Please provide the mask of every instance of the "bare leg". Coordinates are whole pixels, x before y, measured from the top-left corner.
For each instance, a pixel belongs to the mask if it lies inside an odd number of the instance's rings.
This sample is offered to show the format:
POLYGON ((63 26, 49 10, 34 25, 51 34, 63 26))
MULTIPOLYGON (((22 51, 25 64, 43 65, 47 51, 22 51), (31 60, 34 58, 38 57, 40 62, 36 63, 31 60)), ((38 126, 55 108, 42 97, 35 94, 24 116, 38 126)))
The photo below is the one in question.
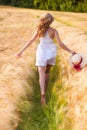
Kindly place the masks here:
POLYGON ((46 91, 49 81, 49 80, 50 75, 48 71, 46 74, 45 72, 45 91, 46 91))
POLYGON ((49 82, 50 72, 51 67, 53 66, 48 64, 46 67, 45 74, 45 90, 46 90, 49 82))
POLYGON ((41 93, 41 101, 42 105, 45 105, 46 104, 45 97, 45 67, 38 67, 39 75, 39 81, 41 93))

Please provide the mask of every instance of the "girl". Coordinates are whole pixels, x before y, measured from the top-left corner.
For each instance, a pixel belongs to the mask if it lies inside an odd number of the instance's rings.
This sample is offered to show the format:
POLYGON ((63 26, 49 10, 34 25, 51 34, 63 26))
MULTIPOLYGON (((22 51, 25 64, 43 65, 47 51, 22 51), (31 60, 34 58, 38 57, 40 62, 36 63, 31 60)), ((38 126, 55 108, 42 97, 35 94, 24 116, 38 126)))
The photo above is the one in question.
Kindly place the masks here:
POLYGON ((40 42, 37 48, 36 55, 36 64, 34 64, 38 67, 39 77, 39 81, 41 93, 41 101, 42 105, 45 105, 46 103, 45 96, 46 88, 48 84, 49 80, 49 73, 52 66, 55 65, 55 60, 57 52, 57 48, 55 43, 53 42, 54 38, 55 38, 57 42, 63 49, 67 51, 73 55, 76 53, 74 51, 70 49, 62 43, 59 37, 59 35, 56 29, 55 29, 51 27, 50 26, 54 20, 53 16, 49 13, 45 13, 39 20, 36 32, 34 34, 31 39, 30 39, 28 43, 26 43, 24 47, 17 53, 17 56, 20 57, 25 49, 27 49, 38 37, 40 41, 40 42))

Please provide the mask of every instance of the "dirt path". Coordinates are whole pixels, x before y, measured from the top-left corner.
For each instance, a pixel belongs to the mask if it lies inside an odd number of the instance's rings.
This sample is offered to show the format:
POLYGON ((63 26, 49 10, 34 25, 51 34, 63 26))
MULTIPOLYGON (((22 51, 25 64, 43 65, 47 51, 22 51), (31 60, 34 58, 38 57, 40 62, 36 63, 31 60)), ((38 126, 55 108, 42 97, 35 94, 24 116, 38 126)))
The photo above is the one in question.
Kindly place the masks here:
MULTIPOLYGON (((27 80, 28 76, 32 73, 31 70, 31 62, 33 66, 34 65, 35 53, 35 51, 37 44, 33 44, 30 49, 26 50, 26 52, 21 59, 16 59, 14 56, 17 51, 23 46, 25 42, 27 42, 30 37, 31 36, 33 31, 31 30, 36 22, 39 15, 40 15, 45 11, 40 11, 38 10, 36 15, 36 10, 21 9, 9 8, 1 7, 0 10, 0 130, 13 130, 17 125, 17 121, 19 120, 16 111, 16 104, 20 97, 26 94, 26 89, 24 89, 28 86, 31 93, 32 89, 28 85, 27 80)), ((68 93, 69 104, 69 108, 67 116, 70 117, 72 114, 73 124, 73 130, 86 130, 87 126, 86 127, 87 117, 86 118, 87 111, 87 107, 86 103, 87 99, 86 93, 87 89, 87 84, 86 80, 87 74, 87 67, 86 67, 79 73, 74 72, 71 70, 69 65, 67 61, 70 55, 66 52, 61 50, 61 56, 63 60, 61 60, 62 66, 62 73, 64 76, 65 74, 64 79, 66 86, 69 86, 68 93)), ((87 30, 87 18, 87 14, 82 15, 78 13, 78 15, 74 13, 64 13, 56 12, 52 12, 55 16, 56 20, 58 20, 53 23, 53 26, 57 28, 60 34, 60 36, 63 42, 73 49, 79 52, 84 52, 87 56, 87 34, 86 36, 87 30), (74 22, 71 21, 74 20, 74 22), (78 21, 76 20, 79 19, 78 21)))

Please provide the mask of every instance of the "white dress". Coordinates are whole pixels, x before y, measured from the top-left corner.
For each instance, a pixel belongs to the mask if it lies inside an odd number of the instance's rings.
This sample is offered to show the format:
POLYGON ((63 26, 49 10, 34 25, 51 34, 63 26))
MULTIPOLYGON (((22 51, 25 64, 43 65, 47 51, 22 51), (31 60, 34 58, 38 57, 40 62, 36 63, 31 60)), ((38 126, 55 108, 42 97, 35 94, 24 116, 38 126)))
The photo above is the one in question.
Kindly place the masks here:
POLYGON ((37 48, 36 55, 36 64, 34 65, 39 66, 46 66, 47 64, 54 65, 55 65, 55 59, 57 52, 57 47, 55 43, 54 44, 53 39, 50 38, 48 31, 47 31, 45 35, 45 36, 40 38, 40 42, 37 48))

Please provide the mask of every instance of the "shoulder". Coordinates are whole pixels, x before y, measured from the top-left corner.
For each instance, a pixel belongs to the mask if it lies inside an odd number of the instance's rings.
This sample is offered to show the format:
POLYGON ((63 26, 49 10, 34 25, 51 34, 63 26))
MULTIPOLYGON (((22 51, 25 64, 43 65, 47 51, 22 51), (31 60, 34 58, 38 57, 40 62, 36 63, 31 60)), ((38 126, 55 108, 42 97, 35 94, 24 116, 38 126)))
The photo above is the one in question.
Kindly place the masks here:
POLYGON ((48 32, 51 38, 53 39, 55 36, 55 29, 50 27, 48 30, 48 32))
POLYGON ((59 34, 57 30, 55 28, 54 30, 55 36, 59 36, 59 34))
POLYGON ((53 28, 49 28, 49 31, 53 33, 58 35, 58 31, 57 30, 53 28))
POLYGON ((55 29, 51 27, 47 30, 50 32, 54 32, 55 30, 55 29))

